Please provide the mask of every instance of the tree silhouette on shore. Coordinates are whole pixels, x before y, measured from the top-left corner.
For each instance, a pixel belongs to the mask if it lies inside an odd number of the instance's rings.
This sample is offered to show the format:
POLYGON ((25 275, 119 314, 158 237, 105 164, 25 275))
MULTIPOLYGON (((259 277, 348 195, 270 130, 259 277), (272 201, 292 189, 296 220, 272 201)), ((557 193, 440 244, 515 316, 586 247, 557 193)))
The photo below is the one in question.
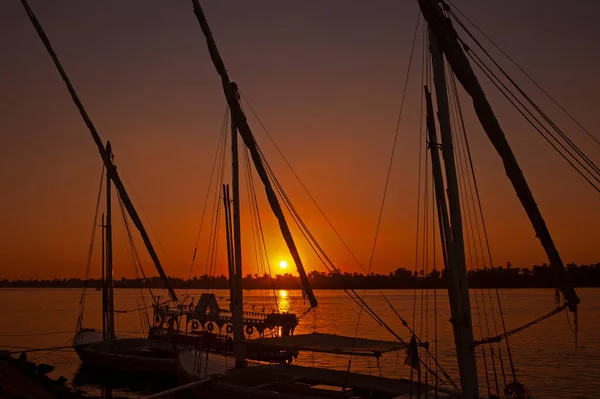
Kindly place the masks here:
MULTIPOLYGON (((447 279, 445 270, 434 270, 427 274, 422 271, 409 270, 404 268, 399 268, 388 274, 376 274, 344 273, 340 275, 316 271, 312 271, 307 275, 314 289, 396 289, 437 288, 442 289, 447 287, 447 279)), ((546 264, 536 265, 530 268, 514 267, 509 261, 505 267, 496 267, 468 271, 469 288, 554 288, 552 269, 546 264)), ((101 288, 101 281, 97 279, 84 280, 76 278, 45 280, 32 279, 22 280, 0 280, 0 287, 47 288, 101 288)), ((299 277, 287 273, 282 275, 278 274, 272 277, 267 274, 261 276, 248 274, 243 279, 243 289, 301 289, 299 277)), ((576 265, 571 263, 566 266, 568 278, 574 287, 600 287, 600 263, 585 265, 576 265)), ((229 289, 228 279, 225 275, 215 276, 202 275, 186 280, 178 278, 169 278, 173 287, 180 289, 204 289, 208 288, 229 289)), ((152 277, 146 280, 122 278, 114 281, 115 288, 137 288, 141 286, 153 288, 164 288, 160 277, 152 277)))

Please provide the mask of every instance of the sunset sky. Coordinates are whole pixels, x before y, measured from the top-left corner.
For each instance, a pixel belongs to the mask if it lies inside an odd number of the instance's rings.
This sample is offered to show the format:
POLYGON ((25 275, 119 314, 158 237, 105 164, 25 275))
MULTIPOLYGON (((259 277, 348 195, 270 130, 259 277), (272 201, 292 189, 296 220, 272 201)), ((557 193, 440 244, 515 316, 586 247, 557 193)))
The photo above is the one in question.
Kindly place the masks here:
MULTIPOLYGON (((417 0, 346 1, 204 0, 203 5, 230 75, 238 85, 308 189, 366 268, 369 261, 418 11, 417 0)), ((29 0, 103 140, 111 140, 122 177, 149 230, 167 274, 187 278, 226 101, 189 1, 123 1, 29 0)), ((101 168, 97 149, 19 1, 0 1, 0 125, 1 145, 0 279, 83 277, 101 168)), ((600 118, 598 111, 600 48, 599 2, 592 0, 570 2, 541 0, 492 2, 455 0, 456 4, 597 137, 600 118)), ((593 263, 600 262, 600 195, 585 183, 488 85, 484 85, 565 262, 593 263)), ((414 268, 421 81, 420 77, 421 43, 419 38, 372 272, 387 273, 399 267, 414 268)), ((467 101, 463 103, 495 263, 527 267, 547 260, 505 174, 500 161, 474 117, 467 101)), ((270 163, 300 213, 336 265, 348 272, 360 271, 288 169, 256 119, 249 113, 249 122, 270 163)), ((518 80, 595 162, 600 163, 600 148, 518 74, 518 80)), ((272 265, 281 274, 280 261, 292 263, 264 199, 264 190, 257 185, 272 265)), ((116 277, 133 275, 126 255, 120 218, 115 206, 116 277)), ((245 272, 256 273, 250 235, 244 234, 245 272)), ((304 242, 298 242, 308 270, 324 270, 304 242)), ((204 274, 207 237, 205 224, 194 274, 204 274)), ((155 274, 138 238, 146 270, 155 274)), ((97 277, 99 256, 95 256, 92 275, 97 277)), ((222 255, 217 273, 227 270, 222 255)))

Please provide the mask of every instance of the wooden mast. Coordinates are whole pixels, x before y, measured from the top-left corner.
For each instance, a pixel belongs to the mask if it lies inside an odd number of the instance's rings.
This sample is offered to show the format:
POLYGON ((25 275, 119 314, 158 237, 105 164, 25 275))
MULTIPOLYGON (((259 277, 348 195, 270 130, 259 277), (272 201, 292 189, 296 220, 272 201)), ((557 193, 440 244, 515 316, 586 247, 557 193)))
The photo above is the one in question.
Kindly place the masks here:
POLYGON ((479 397, 476 359, 472 326, 470 300, 466 267, 460 201, 449 110, 443 53, 439 47, 435 36, 430 33, 430 47, 436 96, 444 162, 450 218, 450 231, 445 231, 446 239, 451 243, 452 255, 449 259, 449 294, 451 301, 452 324, 462 389, 466 399, 473 399, 479 397))
POLYGON ((245 115, 237 99, 237 94, 234 89, 213 37, 208 23, 198 0, 192 0, 194 11, 206 40, 209 52, 214 65, 221 78, 224 93, 231 111, 231 116, 235 121, 238 130, 245 144, 249 150, 258 174, 264 186, 269 204, 274 214, 278 220, 283 237, 294 261, 301 280, 304 292, 308 299, 311 307, 316 307, 318 303, 311 286, 298 251, 292 236, 284 214, 270 181, 259 150, 252 132, 249 126, 245 115))
MULTIPOLYGON (((107 172, 106 185, 106 221, 105 225, 106 253, 105 284, 107 292, 107 319, 106 338, 111 340, 115 339, 114 316, 114 293, 113 270, 113 255, 112 246, 113 242, 112 237, 112 206, 111 195, 112 187, 110 175, 107 172)), ((110 142, 107 142, 106 148, 112 164, 112 152, 110 142)))
POLYGON ((224 215, 226 223, 226 243, 228 266, 228 279, 230 294, 230 308, 231 310, 232 303, 231 298, 235 296, 236 287, 235 287, 236 281, 234 277, 235 273, 234 256, 233 252, 232 235, 233 235, 232 231, 231 208, 229 198, 229 188, 227 184, 222 184, 222 196, 224 204, 224 215))
POLYGON ((118 173, 114 167, 101 139, 85 109, 51 45, 49 40, 26 0, 21 1, 35 29, 52 59, 85 123, 88 128, 97 147, 104 164, 107 169, 107 174, 112 180, 128 213, 139 232, 159 274, 172 300, 176 301, 177 299, 175 292, 171 286, 159 260, 158 256, 154 248, 139 216, 127 193, 118 173))
MULTIPOLYGON (((428 144, 431 154, 432 173, 434 182, 435 195, 438 212, 438 220, 440 227, 440 233, 441 243, 444 255, 444 265, 453 286, 457 285, 456 279, 457 275, 450 263, 456 259, 454 254, 455 250, 452 240, 451 230, 447 206, 446 193, 444 185, 441 163, 439 152, 442 146, 438 143, 433 106, 430 92, 427 86, 425 86, 426 112, 428 139, 428 144)), ((451 309, 456 309, 457 305, 456 295, 454 290, 448 290, 451 309)), ((459 312, 455 310, 452 312, 459 312)))
POLYGON ((556 286, 564 296, 566 302, 571 310, 575 311, 580 300, 572 286, 568 282, 567 276, 564 265, 529 186, 506 138, 503 131, 465 54, 448 19, 444 15, 436 0, 418 0, 423 15, 428 24, 433 37, 435 37, 440 48, 444 54, 455 75, 466 91, 472 97, 474 109, 483 128, 495 149, 503 161, 505 171, 544 249, 554 272, 556 286))
POLYGON ((101 220, 102 237, 101 244, 101 281, 102 313, 102 332, 103 340, 108 340, 108 328, 108 306, 106 278, 106 264, 105 233, 106 226, 105 221, 105 213, 103 213, 101 220))
MULTIPOLYGON (((243 300, 242 273, 241 227, 240 212, 239 177, 238 146, 238 139, 236 119, 231 117, 232 160, 233 222, 233 235, 234 275, 229 277, 235 279, 234 290, 230 305, 231 306, 233 327, 234 351, 236 368, 242 368, 245 364, 246 353, 244 341, 243 300)), ((239 96, 236 83, 232 83, 233 94, 237 103, 239 96)))

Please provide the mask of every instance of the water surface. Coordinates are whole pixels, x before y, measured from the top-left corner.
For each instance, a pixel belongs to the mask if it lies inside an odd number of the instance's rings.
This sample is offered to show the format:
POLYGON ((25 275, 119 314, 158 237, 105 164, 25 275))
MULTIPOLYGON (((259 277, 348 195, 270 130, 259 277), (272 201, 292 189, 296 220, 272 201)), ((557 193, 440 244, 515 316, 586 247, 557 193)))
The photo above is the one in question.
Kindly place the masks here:
MULTIPOLYGON (((529 388, 535 398, 595 398, 600 396, 597 366, 600 362, 600 289, 578 289, 582 302, 579 316, 578 348, 575 348, 572 316, 568 319, 564 312, 510 337, 510 345, 518 380, 529 388)), ((3 306, 3 321, 0 325, 0 349, 19 350, 10 346, 42 348, 69 345, 73 336, 81 291, 77 289, 0 289, 0 302, 3 306)), ((383 292, 400 316, 404 318, 422 339, 431 343, 431 350, 435 351, 436 341, 439 363, 457 383, 457 371, 446 291, 438 291, 436 297, 434 291, 386 290, 383 292)), ((319 303, 318 310, 303 315, 296 333, 321 332, 355 336, 359 314, 358 307, 342 290, 316 290, 319 303)), ((499 290, 508 330, 518 327, 548 312, 553 306, 553 290, 539 289, 499 290)), ((64 375, 70 382, 88 392, 97 394, 100 382, 80 369, 79 357, 71 350, 59 350, 52 352, 37 352, 29 354, 29 359, 55 365, 54 377, 64 375)), ((264 306, 267 311, 275 307, 275 296, 280 310, 303 314, 308 307, 299 290, 270 292, 244 291, 245 308, 259 310, 264 306)), ((386 354, 378 361, 372 358, 353 357, 351 365, 353 371, 398 378, 410 376, 410 368, 404 364, 404 351, 396 354, 386 354)), ((487 336, 488 326, 493 334, 494 319, 500 327, 500 316, 497 310, 492 314, 488 303, 486 319, 482 303, 489 300, 488 293, 471 290, 473 317, 476 339, 487 336), (477 312, 476 299, 481 308, 477 312)), ((371 308, 395 331, 404 339, 409 340, 411 335, 393 310, 377 291, 367 291, 365 299, 371 308)), ((316 365, 344 370, 348 369, 348 357, 317 354, 303 354, 295 361, 299 364, 316 365)), ((101 328, 100 309, 100 292, 88 290, 83 326, 101 328)), ((389 332, 362 311, 357 333, 363 337, 394 340, 389 332)), ((116 329, 133 336, 143 336, 139 312, 116 313, 116 329)), ((140 291, 132 289, 115 289, 115 309, 130 310, 138 308, 140 291)), ((481 394, 487 394, 483 353, 478 351, 478 362, 481 394)), ((486 354, 490 384, 495 390, 495 380, 489 349, 486 354)), ((159 390, 169 382, 147 381, 149 391, 159 390)), ((115 391, 121 395, 137 397, 137 394, 128 393, 127 381, 115 391)), ((497 378, 502 386, 502 372, 499 358, 495 358, 497 378)), ((511 379, 507 355, 503 353, 506 378, 511 379)), ((227 307, 227 292, 217 290, 216 295, 223 298, 222 305, 227 307)), ((203 290, 190 290, 187 294, 197 299, 203 290)), ((132 387, 139 392, 142 387, 132 387)))

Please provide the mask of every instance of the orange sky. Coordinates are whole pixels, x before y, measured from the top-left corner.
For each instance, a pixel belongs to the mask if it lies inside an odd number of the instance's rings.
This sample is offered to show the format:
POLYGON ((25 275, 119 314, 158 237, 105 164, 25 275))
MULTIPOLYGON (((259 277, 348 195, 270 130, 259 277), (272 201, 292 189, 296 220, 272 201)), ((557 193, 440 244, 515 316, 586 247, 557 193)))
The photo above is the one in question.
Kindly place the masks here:
MULTIPOLYGON (((203 3, 230 73, 324 211, 365 266, 369 260, 417 12, 417 2, 384 1, 376 7, 368 3, 339 1, 286 4, 272 0, 251 5, 234 0, 203 3)), ((79 2, 72 0, 53 5, 36 0, 30 2, 103 139, 111 139, 122 176, 151 234, 168 275, 187 277, 225 103, 220 83, 212 66, 189 2, 79 2)), ((83 277, 101 162, 91 138, 49 58, 18 2, 2 2, 0 9, 0 50, 4 56, 0 78, 0 130, 3 140, 0 157, 3 187, 0 199, 0 278, 83 277)), ((484 5, 472 0, 456 2, 594 134, 600 120, 595 106, 600 88, 596 68, 600 59, 596 3, 567 4, 537 0, 525 6, 516 0, 484 5)), ((565 262, 591 263, 600 261, 597 245, 600 235, 598 195, 487 86, 487 91, 565 262)), ((372 271, 386 273, 398 267, 414 268, 420 86, 419 61, 411 78, 383 220, 372 271)), ((465 101, 466 117, 495 263, 528 266, 546 261, 542 251, 495 154, 465 101)), ((288 170, 253 116, 248 116, 255 134, 288 194, 334 262, 347 272, 359 270, 288 170)), ((526 83, 525 86, 593 160, 600 162, 599 148, 526 83)), ((271 261, 289 260, 271 214, 263 213, 271 261)), ((132 276, 126 257, 121 225, 116 220, 116 276, 132 276)), ((298 242, 308 270, 323 270, 304 243, 298 242)), ((247 273, 257 272, 247 234, 244 238, 247 273)), ((207 238, 202 235, 195 274, 203 274, 207 238)), ((268 211, 261 186, 257 186, 263 211, 268 211)), ((145 270, 153 272, 144 252, 145 270)), ((99 275, 96 256, 93 275, 99 275)))

